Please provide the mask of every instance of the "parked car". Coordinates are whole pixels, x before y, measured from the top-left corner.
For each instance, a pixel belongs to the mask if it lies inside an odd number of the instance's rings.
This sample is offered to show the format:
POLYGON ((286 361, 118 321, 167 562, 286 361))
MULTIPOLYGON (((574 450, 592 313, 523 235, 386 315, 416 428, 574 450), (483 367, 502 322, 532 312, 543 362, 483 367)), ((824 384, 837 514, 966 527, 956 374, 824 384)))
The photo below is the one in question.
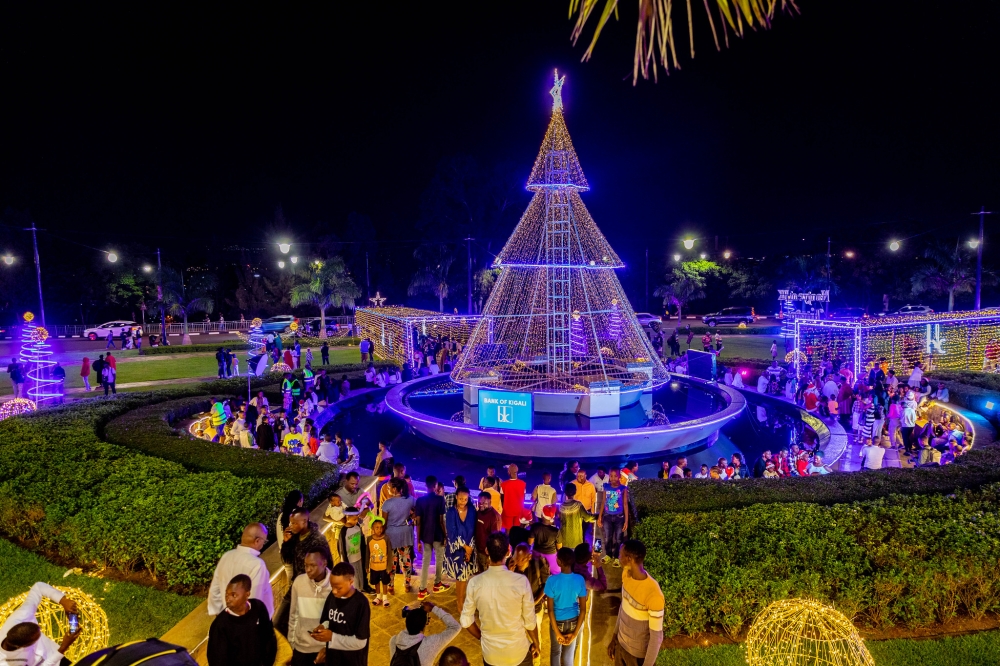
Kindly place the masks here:
POLYGON ((922 315, 933 314, 934 310, 927 306, 921 305, 906 305, 890 315, 922 315))
POLYGON ((295 316, 286 315, 284 316, 276 316, 263 320, 261 327, 262 332, 271 332, 282 333, 290 330, 290 324, 296 320, 295 316))
POLYGON ((719 324, 737 324, 744 323, 748 325, 754 323, 757 317, 752 306, 736 306, 722 309, 718 312, 709 314, 702 317, 702 321, 710 327, 713 327, 719 324))
POLYGON ((96 327, 88 328, 84 330, 83 337, 93 340, 106 339, 109 330, 115 338, 120 336, 123 330, 130 333, 134 329, 140 327, 139 323, 133 321, 121 320, 103 323, 96 327))
MULTIPOLYGON (((310 335, 319 336, 321 320, 318 318, 311 318, 304 321, 300 321, 300 324, 310 335)), ((325 324, 327 335, 332 336, 338 329, 338 325, 328 318, 325 324)))
POLYGON ((657 328, 662 326, 662 317, 660 316, 649 313, 636 313, 636 317, 641 327, 646 327, 657 328))
POLYGON ((828 311, 827 317, 831 319, 860 319, 867 318, 868 314, 863 308, 849 307, 842 308, 835 308, 828 311))

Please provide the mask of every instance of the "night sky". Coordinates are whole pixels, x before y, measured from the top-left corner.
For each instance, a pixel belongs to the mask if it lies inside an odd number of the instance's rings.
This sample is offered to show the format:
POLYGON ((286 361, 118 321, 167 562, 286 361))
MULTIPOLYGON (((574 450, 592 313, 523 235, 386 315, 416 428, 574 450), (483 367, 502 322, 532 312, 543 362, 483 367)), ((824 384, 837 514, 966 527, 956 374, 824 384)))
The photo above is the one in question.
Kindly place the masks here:
MULTIPOLYGON (((823 252, 829 235, 837 247, 875 252, 891 239, 924 233, 952 243, 972 237, 980 204, 1000 211, 1000 112, 998 105, 1000 3, 836 3, 801 0, 801 15, 780 15, 772 30, 754 33, 716 54, 702 9, 695 7, 697 58, 682 57, 683 70, 632 86, 635 3, 623 4, 621 21, 609 24, 590 63, 579 62, 585 45, 572 46, 565 0, 499 3, 345 3, 220 11, 209 7, 153 5, 114 6, 5 3, 0 8, 0 133, 0 210, 10 209, 0 221, 0 249, 30 260, 30 236, 16 229, 15 212, 27 211, 43 232, 43 265, 103 261, 92 248, 149 252, 160 246, 178 261, 227 263, 234 248, 244 248, 269 267, 275 210, 280 205, 297 242, 313 242, 327 232, 350 239, 347 219, 352 211, 372 218, 365 240, 379 244, 383 265, 395 257, 397 284, 416 243, 430 237, 459 242, 463 234, 418 226, 422 197, 442 160, 469 155, 484 169, 506 168, 526 180, 548 120, 552 69, 568 73, 564 95, 568 125, 592 190, 583 201, 628 266, 621 278, 634 294, 640 289, 645 248, 657 261, 677 250, 679 237, 693 235, 745 255, 823 252)), ((529 197, 519 192, 512 223, 477 246, 477 264, 506 237, 529 197)))

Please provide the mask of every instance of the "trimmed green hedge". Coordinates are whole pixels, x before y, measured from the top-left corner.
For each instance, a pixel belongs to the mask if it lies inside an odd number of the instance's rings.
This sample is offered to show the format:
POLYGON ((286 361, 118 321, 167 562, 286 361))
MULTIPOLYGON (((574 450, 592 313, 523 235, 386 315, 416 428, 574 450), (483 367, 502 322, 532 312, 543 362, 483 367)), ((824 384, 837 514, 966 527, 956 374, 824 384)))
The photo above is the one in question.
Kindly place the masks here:
POLYGON ((974 490, 986 485, 1000 482, 1000 447, 975 448, 952 464, 944 467, 927 467, 907 469, 893 468, 849 474, 835 474, 811 477, 794 477, 779 480, 747 479, 736 482, 722 482, 707 480, 666 481, 645 479, 628 484, 640 518, 662 512, 673 513, 735 509, 756 505, 768 505, 803 502, 827 506, 864 500, 872 500, 894 494, 924 495, 949 493, 966 489, 974 490))
POLYGON ((640 519, 634 535, 647 545, 646 569, 660 582, 666 601, 664 629, 666 635, 720 630, 735 638, 770 601, 792 597, 807 597, 829 602, 860 624, 881 628, 898 625, 917 627, 943 622, 963 614, 977 619, 1000 610, 1000 562, 995 555, 1000 544, 1000 518, 995 510, 1000 500, 1000 483, 979 489, 950 495, 895 495, 872 501, 826 507, 808 503, 762 504, 745 508, 693 513, 665 513, 640 519))
POLYGON ((675 328, 685 332, 687 324, 691 323, 691 330, 697 335, 702 335, 706 332, 710 332, 714 335, 717 332, 725 336, 752 335, 775 336, 781 333, 781 325, 771 326, 756 326, 741 328, 734 326, 722 326, 710 327, 701 322, 699 317, 697 325, 689 321, 679 322, 673 319, 665 320, 659 330, 664 333, 666 338, 675 328))
POLYGON ((101 441, 95 432, 113 418, 150 403, 191 395, 187 389, 152 393, 120 395, 114 400, 95 399, 0 422, 0 532, 31 545, 57 560, 105 565, 124 571, 145 569, 172 588, 187 589, 208 583, 219 555, 232 547, 247 522, 273 519, 285 494, 295 486, 287 480, 238 477, 229 472, 193 473, 176 463, 135 452, 128 448, 101 441))
POLYGON ((328 496, 339 477, 336 466, 313 459, 273 452, 227 446, 190 436, 187 432, 174 429, 171 424, 197 413, 208 411, 212 405, 209 397, 192 397, 144 407, 130 411, 112 420, 104 427, 103 434, 107 441, 137 450, 156 457, 177 462, 189 470, 205 472, 227 471, 238 477, 283 480, 302 490, 310 504, 328 496))

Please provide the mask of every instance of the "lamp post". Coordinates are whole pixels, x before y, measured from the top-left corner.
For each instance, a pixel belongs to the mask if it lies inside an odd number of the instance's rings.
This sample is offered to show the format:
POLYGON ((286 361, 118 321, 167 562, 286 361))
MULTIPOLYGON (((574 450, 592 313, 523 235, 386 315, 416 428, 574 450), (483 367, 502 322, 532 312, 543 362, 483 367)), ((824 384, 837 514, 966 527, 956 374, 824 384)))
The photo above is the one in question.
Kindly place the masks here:
POLYGON ((979 230, 978 243, 976 244, 977 254, 976 280, 975 295, 975 310, 981 310, 981 304, 982 266, 982 259, 984 236, 984 216, 993 213, 985 211, 985 207, 981 207, 981 211, 972 215, 979 215, 979 230))

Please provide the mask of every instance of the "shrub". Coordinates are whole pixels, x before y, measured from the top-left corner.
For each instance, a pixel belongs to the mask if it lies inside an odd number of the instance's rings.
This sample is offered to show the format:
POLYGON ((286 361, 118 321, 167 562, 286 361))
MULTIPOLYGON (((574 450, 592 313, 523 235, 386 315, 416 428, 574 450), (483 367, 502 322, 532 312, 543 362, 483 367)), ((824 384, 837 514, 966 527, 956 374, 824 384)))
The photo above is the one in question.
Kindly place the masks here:
POLYGON ((96 430, 110 419, 146 404, 191 394, 185 390, 123 395, 112 401, 93 400, 0 422, 0 532, 33 545, 56 559, 110 566, 123 571, 145 569, 171 587, 186 589, 208 583, 218 557, 236 542, 244 525, 252 521, 271 522, 285 493, 294 487, 290 481, 271 478, 242 478, 228 472, 193 473, 176 463, 146 455, 97 439, 96 430))
POLYGON ((828 602, 859 622, 881 628, 897 625, 917 627, 944 622, 962 613, 977 619, 1000 609, 1000 563, 995 554, 1000 537, 1000 519, 994 510, 1000 498, 1000 483, 955 495, 905 496, 895 495, 872 501, 826 506, 803 503, 767 504, 718 511, 663 513, 640 519, 635 534, 648 548, 646 567, 661 584, 666 600, 664 630, 666 635, 721 630, 735 638, 770 601, 799 595, 828 602))
POLYGON ((335 466, 312 459, 272 452, 228 446, 192 437, 185 432, 172 429, 173 423, 209 409, 212 402, 206 397, 192 397, 143 407, 128 412, 112 420, 104 427, 103 434, 107 441, 181 464, 188 470, 207 472, 227 471, 238 477, 283 480, 302 490, 310 504, 328 496, 339 476, 335 466))
POLYGON ((780 480, 748 479, 735 482, 723 482, 707 480, 686 480, 680 481, 642 480, 628 484, 639 517, 661 513, 723 510, 761 504, 778 504, 804 502, 821 505, 829 505, 875 499, 894 494, 926 495, 952 492, 965 489, 977 489, 985 485, 1000 482, 1000 447, 974 448, 949 466, 905 469, 891 468, 852 474, 836 474, 812 477, 794 477, 780 480))

